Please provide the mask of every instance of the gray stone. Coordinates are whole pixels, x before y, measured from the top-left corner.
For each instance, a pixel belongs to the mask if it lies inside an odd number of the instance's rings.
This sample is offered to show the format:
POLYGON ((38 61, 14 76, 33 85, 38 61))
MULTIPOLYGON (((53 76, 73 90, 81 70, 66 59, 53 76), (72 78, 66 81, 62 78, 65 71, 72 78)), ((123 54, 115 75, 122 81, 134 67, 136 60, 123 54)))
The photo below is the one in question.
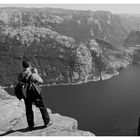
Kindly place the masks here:
POLYGON ((1 136, 5 135, 12 136, 94 136, 94 134, 85 131, 77 130, 78 128, 78 124, 76 120, 72 118, 60 115, 61 114, 55 113, 57 114, 52 114, 52 111, 49 109, 47 109, 51 119, 50 124, 47 128, 43 128, 43 122, 41 114, 39 110, 39 109, 34 106, 33 107, 34 116, 35 128, 33 131, 27 131, 27 125, 25 113, 25 108, 23 100, 19 101, 14 97, 10 96, 7 92, 1 89, 0 90, 0 97, 4 97, 2 98, 0 98, 0 122, 0 134, 1 136))

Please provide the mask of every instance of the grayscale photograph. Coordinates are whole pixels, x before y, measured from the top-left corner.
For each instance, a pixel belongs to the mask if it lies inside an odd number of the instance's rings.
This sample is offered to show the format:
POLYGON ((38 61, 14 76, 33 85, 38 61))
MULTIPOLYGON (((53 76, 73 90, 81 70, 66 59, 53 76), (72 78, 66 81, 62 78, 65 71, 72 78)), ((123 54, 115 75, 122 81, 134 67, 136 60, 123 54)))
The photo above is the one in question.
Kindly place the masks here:
POLYGON ((101 136, 140 136, 140 46, 140 4, 0 4, 0 137, 13 136, 88 136, 92 137, 101 136))

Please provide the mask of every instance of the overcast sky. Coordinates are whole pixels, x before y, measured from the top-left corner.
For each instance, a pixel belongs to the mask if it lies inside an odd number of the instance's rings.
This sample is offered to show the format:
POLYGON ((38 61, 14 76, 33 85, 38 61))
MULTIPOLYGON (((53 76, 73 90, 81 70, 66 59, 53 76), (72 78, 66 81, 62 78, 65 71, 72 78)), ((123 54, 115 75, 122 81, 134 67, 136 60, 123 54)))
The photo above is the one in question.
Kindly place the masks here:
POLYGON ((7 5, 3 4, 0 4, 0 7, 47 7, 60 8, 69 9, 84 10, 90 10, 94 11, 99 10, 107 10, 112 12, 113 13, 127 13, 136 14, 140 14, 140 4, 5 4, 7 5))

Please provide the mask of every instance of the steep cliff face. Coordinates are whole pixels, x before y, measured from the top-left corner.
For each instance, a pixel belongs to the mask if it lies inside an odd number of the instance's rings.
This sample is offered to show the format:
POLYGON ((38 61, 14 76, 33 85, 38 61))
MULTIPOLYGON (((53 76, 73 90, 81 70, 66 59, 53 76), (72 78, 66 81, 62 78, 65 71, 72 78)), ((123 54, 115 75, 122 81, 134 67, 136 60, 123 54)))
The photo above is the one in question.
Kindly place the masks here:
POLYGON ((139 63, 140 61, 140 15, 138 14, 122 14, 120 15, 119 15, 121 22, 125 29, 128 33, 126 39, 125 39, 123 44, 126 48, 127 52, 129 53, 132 58, 132 63, 139 63))
POLYGON ((10 83, 12 80, 16 79, 16 74, 22 70, 21 62, 23 58, 28 58, 32 61, 33 65, 37 67, 39 71, 44 78, 45 82, 50 83, 70 83, 74 81, 84 80, 91 70, 92 64, 92 58, 89 50, 84 44, 80 44, 78 45, 75 41, 75 40, 69 37, 63 36, 47 28, 40 28, 32 26, 33 27, 29 26, 28 27, 24 27, 16 29, 11 28, 7 28, 5 31, 1 32, 0 42, 1 54, 1 83, 5 81, 10 83), (79 76, 74 76, 77 74, 79 76), (9 78, 7 79, 4 78, 9 78))
POLYGON ((121 23, 125 30, 129 33, 132 31, 139 31, 140 29, 140 15, 138 14, 121 14, 117 15, 119 16, 121 23))
POLYGON ((31 60, 34 66, 38 69, 46 84, 64 84, 85 82, 100 79, 106 74, 114 75, 120 67, 126 67, 129 63, 130 59, 123 48, 120 45, 126 33, 117 15, 113 15, 109 12, 101 11, 96 12, 86 11, 64 10, 65 9, 37 8, 29 9, 23 8, 1 8, 0 11, 0 85, 10 85, 14 83, 16 78, 17 73, 21 71, 22 69, 21 63, 24 58, 27 58, 31 60))
POLYGON ((131 53, 131 55, 133 59, 133 63, 139 63, 140 61, 140 31, 133 31, 129 33, 128 36, 124 42, 124 44, 126 47, 131 53))
POLYGON ((93 65, 92 73, 93 79, 98 76, 102 79, 118 74, 118 71, 123 68, 127 67, 128 64, 131 63, 131 58, 129 54, 127 53, 125 49, 121 49, 121 50, 116 48, 116 47, 109 43, 102 40, 95 39, 91 39, 89 42, 88 47, 90 50, 92 57, 92 67, 93 65))
POLYGON ((111 43, 112 44, 119 46, 125 38, 127 34, 127 33, 123 26, 122 25, 122 24, 118 15, 112 14, 111 12, 105 11, 96 11, 98 12, 93 12, 90 18, 89 17, 90 21, 89 23, 91 26, 91 28, 93 32, 95 38, 103 40, 111 43))
POLYGON ((126 47, 139 47, 140 45, 140 31, 133 31, 129 33, 124 43, 126 47))
MULTIPOLYGON (((10 79, 15 79, 16 73, 22 70, 21 63, 22 59, 26 57, 28 57, 39 70, 39 71, 42 75, 47 76, 47 80, 53 82, 57 79, 54 78, 59 78, 60 80, 68 82, 68 75, 71 68, 71 64, 70 66, 69 63, 73 63, 73 59, 72 59, 75 54, 76 45, 75 41, 71 38, 70 37, 62 36, 57 33, 50 30, 51 29, 44 28, 40 28, 32 26, 33 27, 29 26, 28 27, 18 28, 19 29, 7 28, 5 31, 1 32, 0 42, 1 54, 1 66, 1 79, 6 78, 6 77, 10 79), (4 74, 3 76, 4 72, 5 70, 5 76, 4 74)), ((8 80, 7 78, 6 81, 8 80)))
POLYGON ((2 26, 3 24, 7 27, 17 27, 34 26, 41 27, 50 28, 55 31, 56 31, 61 34, 72 37, 73 38, 77 41, 81 41, 84 42, 88 39, 89 39, 91 35, 95 37, 96 38, 108 41, 112 43, 113 44, 121 44, 122 40, 126 37, 127 33, 121 23, 120 19, 118 15, 114 15, 110 12, 106 11, 99 11, 95 12, 89 11, 81 11, 69 10, 61 9, 41 8, 31 8, 33 9, 27 8, 1 8, 0 11, 0 22, 2 26))

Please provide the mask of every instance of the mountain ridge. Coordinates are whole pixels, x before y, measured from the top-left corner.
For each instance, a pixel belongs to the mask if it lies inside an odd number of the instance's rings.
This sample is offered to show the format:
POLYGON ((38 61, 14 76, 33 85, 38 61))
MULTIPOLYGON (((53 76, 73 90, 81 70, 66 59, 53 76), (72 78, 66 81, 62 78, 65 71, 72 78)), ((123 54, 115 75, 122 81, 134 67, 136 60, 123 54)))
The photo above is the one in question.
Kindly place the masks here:
POLYGON ((0 85, 10 85, 14 83, 16 78, 16 74, 22 70, 21 62, 25 58, 31 59, 34 66, 38 68, 45 82, 51 84, 63 84, 84 82, 91 81, 95 79, 103 79, 104 75, 115 75, 118 71, 120 69, 127 66, 132 61, 132 57, 125 49, 123 45, 124 40, 126 39, 129 31, 123 26, 126 25, 122 21, 119 16, 108 11, 98 11, 94 12, 90 11, 83 11, 48 8, 7 8, 0 8, 0 55, 1 53, 0 62, 0 69, 1 73, 0 78, 0 85))

